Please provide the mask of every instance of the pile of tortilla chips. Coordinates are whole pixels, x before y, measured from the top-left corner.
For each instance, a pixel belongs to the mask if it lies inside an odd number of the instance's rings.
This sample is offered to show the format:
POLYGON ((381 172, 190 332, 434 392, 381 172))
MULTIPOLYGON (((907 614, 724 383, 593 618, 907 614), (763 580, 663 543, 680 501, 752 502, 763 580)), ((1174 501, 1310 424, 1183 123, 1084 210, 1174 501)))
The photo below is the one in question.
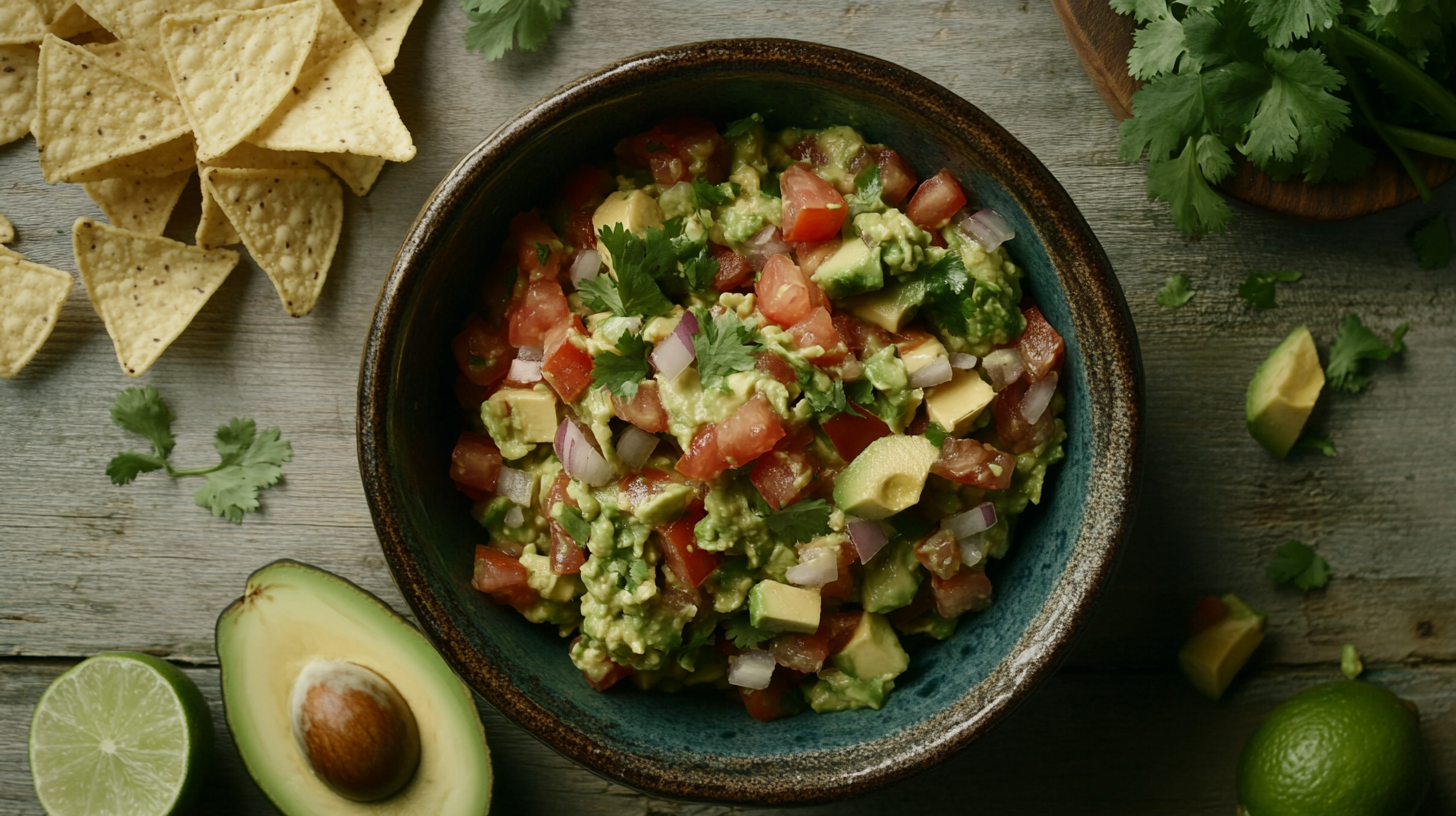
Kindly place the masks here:
MULTIPOLYGON (((241 243, 270 277, 289 315, 307 315, 318 300, 343 227, 343 184, 360 197, 369 191, 387 161, 409 161, 416 150, 382 79, 393 67, 401 41, 422 0, 0 0, 0 145, 33 133, 46 181, 80 183, 112 224, 80 218, 73 227, 76 262, 93 306, 105 323, 126 374, 141 375, 181 332, 236 265, 239 255, 222 247, 241 243), (201 183, 202 209, 193 247, 161 236, 195 170, 201 183)), ((0 376, 13 376, 45 341, 70 288, 69 274, 31 263, 0 245, 0 376)))

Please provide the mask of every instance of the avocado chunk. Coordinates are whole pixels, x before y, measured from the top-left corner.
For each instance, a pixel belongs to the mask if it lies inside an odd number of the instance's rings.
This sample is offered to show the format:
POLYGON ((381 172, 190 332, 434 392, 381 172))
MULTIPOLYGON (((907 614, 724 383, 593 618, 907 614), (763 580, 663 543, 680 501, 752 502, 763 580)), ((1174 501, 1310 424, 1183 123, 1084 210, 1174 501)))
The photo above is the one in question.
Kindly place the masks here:
POLYGON ((930 420, 938 424, 954 437, 967 432, 980 413, 991 403, 995 396, 994 389, 973 370, 954 370, 950 381, 929 389, 926 394, 927 413, 930 420))
POLYGON ((1325 383, 1325 378, 1312 337, 1306 327, 1300 326, 1293 330, 1268 356, 1256 371, 1248 387, 1245 412, 1248 429, 1255 439, 1277 457, 1285 457, 1299 436, 1325 383))
MULTIPOLYGON (((599 234, 604 229, 609 229, 619 224, 627 231, 643 236, 648 228, 660 228, 664 222, 664 211, 654 198, 643 190, 615 191, 608 195, 603 203, 593 212, 592 225, 594 234, 599 234)), ((602 261, 615 274, 612 259, 609 252, 601 252, 602 261)))
POLYGON ((899 332, 916 311, 926 296, 926 287, 923 281, 912 280, 901 283, 891 283, 876 291, 851 298, 842 305, 844 309, 863 320, 890 332, 899 332))
POLYGON ((874 291, 883 287, 884 281, 879 246, 869 247, 861 240, 851 239, 844 242, 838 251, 815 270, 812 279, 832 298, 837 299, 874 291))
POLYGON ((932 464, 939 458, 940 450, 923 436, 888 436, 874 441, 842 471, 835 483, 833 494, 834 502, 846 514, 872 520, 883 519, 917 503, 932 464))
POLYGON ((271 563, 251 575, 244 594, 221 614, 216 625, 216 646, 221 666, 222 692, 229 727, 247 770, 279 811, 288 816, 324 816, 359 813, 362 806, 341 795, 322 778, 294 737, 295 712, 291 704, 296 685, 319 673, 318 664, 350 664, 375 675, 396 691, 418 726, 418 768, 401 789, 373 806, 382 812, 480 816, 489 810, 492 776, 485 735, 470 692, 421 633, 379 599, 342 578, 310 566, 287 560, 271 563))
POLYGON ((879 614, 865 612, 850 639, 840 652, 833 657, 834 666, 849 675, 861 681, 868 681, 877 678, 891 679, 908 669, 909 659, 887 618, 879 614))
POLYGON ((781 583, 773 580, 764 580, 755 585, 750 591, 748 596, 750 623, 755 628, 773 632, 813 633, 819 628, 821 605, 820 595, 814 591, 781 583))
POLYGON ((869 613, 885 613, 908 605, 913 601, 921 583, 923 574, 914 553, 914 542, 906 539, 886 547, 865 565, 861 586, 862 604, 869 613))
POLYGON ((931 336, 919 345, 900 354, 900 358, 908 375, 912 375, 937 359, 948 357, 948 353, 942 342, 931 336))
POLYGON ((544 386, 539 388, 502 388, 481 404, 481 417, 488 433, 506 459, 513 460, 521 458, 533 450, 535 444, 553 442, 557 426, 556 395, 544 386))
POLYGON ((894 685, 893 679, 879 678, 864 682, 836 669, 829 669, 821 672, 820 677, 805 693, 805 698, 815 712, 820 713, 868 708, 877 710, 881 708, 894 685))
POLYGON ((1194 687, 1211 699, 1217 701, 1263 639, 1266 616, 1253 610, 1231 593, 1220 598, 1230 612, 1226 618, 1199 632, 1187 641, 1179 653, 1180 667, 1194 687))

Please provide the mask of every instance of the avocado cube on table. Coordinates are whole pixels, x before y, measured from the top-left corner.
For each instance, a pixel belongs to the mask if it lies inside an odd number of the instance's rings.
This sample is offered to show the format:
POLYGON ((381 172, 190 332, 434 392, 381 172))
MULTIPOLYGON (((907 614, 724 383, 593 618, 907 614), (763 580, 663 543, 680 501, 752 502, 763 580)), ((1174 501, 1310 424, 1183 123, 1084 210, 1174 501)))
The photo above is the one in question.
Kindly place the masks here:
POLYGON ((926 394, 926 405, 929 419, 938 424, 953 436, 964 434, 979 415, 992 401, 996 395, 992 387, 973 370, 954 370, 950 381, 929 389, 926 394))
POLYGON ((879 677, 896 677, 908 668, 909 658, 887 618, 883 615, 866 612, 862 616, 848 643, 831 659, 835 667, 858 680, 867 681, 879 677))
POLYGON ((836 505, 848 515, 873 520, 883 519, 917 503, 933 463, 939 458, 940 450, 925 438, 918 436, 890 436, 875 440, 841 472, 835 483, 833 497, 836 505))
POLYGON ((765 579, 754 586, 748 596, 750 620, 751 626, 767 631, 780 632, 813 633, 819 628, 821 605, 821 599, 817 592, 765 579))
POLYGON ((1201 692, 1213 700, 1219 699, 1237 673, 1244 665, 1263 639, 1266 616, 1253 610, 1234 595, 1229 593, 1221 599, 1230 612, 1227 617, 1194 635, 1183 647, 1179 654, 1180 667, 1193 685, 1201 692))
POLYGON ((1295 328, 1269 355, 1256 371, 1249 385, 1246 397, 1246 422, 1251 435, 1270 452, 1279 457, 1286 456, 1297 440, 1325 383, 1325 378, 1312 337, 1305 326, 1295 328))
POLYGON ((842 298, 882 289, 884 282, 879 246, 869 247, 861 240, 851 238, 817 268, 811 278, 832 298, 842 298))

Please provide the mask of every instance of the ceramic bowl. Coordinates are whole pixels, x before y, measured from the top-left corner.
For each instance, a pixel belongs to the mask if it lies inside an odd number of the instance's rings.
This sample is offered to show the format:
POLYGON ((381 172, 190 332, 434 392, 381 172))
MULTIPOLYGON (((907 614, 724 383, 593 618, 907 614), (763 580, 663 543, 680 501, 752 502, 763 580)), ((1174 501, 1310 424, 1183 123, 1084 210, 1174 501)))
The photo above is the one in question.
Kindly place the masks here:
POLYGON ((860 794, 923 770, 963 747, 1010 714, 1055 668, 1107 582, 1131 519, 1136 490, 1143 410, 1140 363, 1132 321, 1107 257, 1064 190, 1029 151, 971 103, 913 72, 881 60, 831 47, 787 40, 745 39, 683 45, 641 55, 601 69, 548 96, 486 138, 448 174, 422 209, 383 287, 365 348, 359 388, 358 450, 364 484, 387 563, 420 625, 460 676, 502 713, 556 749, 604 776, 670 798, 764 804, 824 801, 860 794), (919 645, 883 710, 792 717, 762 725, 719 693, 593 692, 572 665, 553 627, 533 625, 470 587, 473 547, 488 538, 447 476, 450 454, 461 424, 452 388, 456 369, 449 349, 515 213, 547 203, 558 179, 582 158, 606 158, 616 139, 648 128, 668 114, 692 114, 722 123, 760 111, 771 126, 852 124, 872 142, 892 145, 925 177, 947 166, 977 203, 997 209, 1017 230, 1008 252, 1027 273, 1026 289, 1066 340, 1067 459, 1055 468, 1042 504, 1025 514, 998 575, 996 605, 964 622, 946 642, 919 645))

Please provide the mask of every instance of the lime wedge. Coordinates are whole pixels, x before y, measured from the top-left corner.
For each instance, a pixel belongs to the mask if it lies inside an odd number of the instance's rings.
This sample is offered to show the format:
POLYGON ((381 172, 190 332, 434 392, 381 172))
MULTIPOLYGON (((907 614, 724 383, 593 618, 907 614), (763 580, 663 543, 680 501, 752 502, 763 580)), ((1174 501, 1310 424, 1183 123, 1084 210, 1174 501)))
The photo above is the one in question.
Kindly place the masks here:
POLYGON ((209 709, 197 686, 177 668, 156 658, 136 653, 113 653, 88 658, 56 679, 43 694, 33 714, 29 744, 31 772, 38 798, 50 816, 160 816, 182 810, 194 792, 210 757, 213 731, 209 709))

